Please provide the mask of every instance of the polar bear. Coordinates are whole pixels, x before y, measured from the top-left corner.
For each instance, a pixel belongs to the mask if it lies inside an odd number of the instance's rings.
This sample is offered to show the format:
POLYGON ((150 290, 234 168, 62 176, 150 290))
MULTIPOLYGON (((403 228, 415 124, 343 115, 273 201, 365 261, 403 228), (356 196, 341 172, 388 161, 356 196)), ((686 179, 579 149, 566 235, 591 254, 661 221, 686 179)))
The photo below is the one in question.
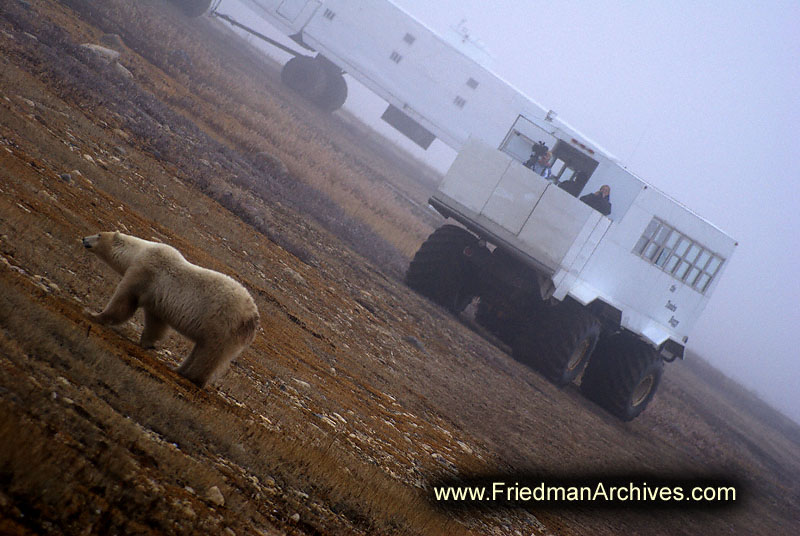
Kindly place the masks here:
POLYGON ((253 341, 259 322, 259 313, 254 300, 245 288, 229 276, 189 263, 178 250, 168 245, 145 240, 118 232, 103 232, 82 239, 83 246, 111 266, 122 278, 105 309, 99 313, 86 312, 92 319, 102 324, 119 324, 131 318, 139 307, 144 308, 145 322, 140 342, 143 348, 151 348, 166 333, 168 326, 195 342, 192 352, 178 368, 178 372, 200 387, 204 387, 226 370, 227 366, 253 341))

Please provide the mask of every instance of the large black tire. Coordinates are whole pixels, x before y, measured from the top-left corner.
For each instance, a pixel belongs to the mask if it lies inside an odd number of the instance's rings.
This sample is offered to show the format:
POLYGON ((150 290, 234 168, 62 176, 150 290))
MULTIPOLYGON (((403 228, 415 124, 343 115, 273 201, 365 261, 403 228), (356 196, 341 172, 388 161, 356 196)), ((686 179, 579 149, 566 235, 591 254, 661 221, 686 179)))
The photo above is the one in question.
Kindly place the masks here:
POLYGON ((213 0, 171 0, 187 17, 198 17, 207 12, 211 5, 213 0))
MULTIPOLYGON (((526 290, 515 288, 511 290, 501 285, 501 291, 491 285, 487 285, 482 291, 475 315, 475 321, 505 343, 512 346, 523 326, 530 326, 529 318, 543 306, 538 289, 530 288, 526 290)), ((499 279, 517 278, 521 280, 535 277, 526 266, 521 265, 503 249, 497 246, 492 253, 492 267, 490 271, 498 278, 497 274, 504 273, 499 279)))
POLYGON ((327 79, 325 70, 321 64, 312 57, 306 56, 295 56, 288 61, 283 67, 281 73, 281 78, 282 82, 305 98, 314 101, 323 93, 327 84, 327 79))
POLYGON ((346 81, 340 72, 328 70, 326 73, 326 87, 320 96, 316 100, 316 104, 325 111, 331 113, 341 108, 346 100, 348 93, 348 89, 346 81))
POLYGON ((527 324, 518 334, 512 348, 514 358, 538 371, 554 384, 559 387, 565 386, 577 378, 587 363, 594 349, 600 335, 600 325, 597 319, 576 302, 570 300, 566 300, 556 306, 528 317, 527 324))
POLYGON ((512 344, 518 330, 518 319, 508 315, 508 311, 496 307, 492 302, 487 300, 482 296, 478 303, 475 315, 475 321, 506 344, 512 344))
POLYGON ((332 112, 340 108, 344 103, 348 95, 347 85, 340 70, 328 60, 321 57, 295 56, 288 61, 283 67, 281 73, 282 82, 302 96, 307 99, 326 112, 332 112))
POLYGON ((629 334, 621 333, 602 338, 582 378, 581 390, 584 395, 623 421, 631 421, 643 412, 654 396, 662 377, 664 366, 663 361, 654 349, 629 334))
POLYGON ((465 248, 478 248, 478 239, 465 229, 452 225, 444 225, 432 233, 416 253, 409 266, 406 276, 406 283, 414 290, 456 314, 462 311, 476 295, 476 278, 473 270, 464 255, 465 248))
POLYGON ((530 297, 521 303, 506 301, 502 302, 494 301, 493 297, 482 294, 475 313, 475 321, 503 342, 513 347, 523 329, 532 330, 536 324, 539 313, 542 308, 540 299, 536 297, 530 297))

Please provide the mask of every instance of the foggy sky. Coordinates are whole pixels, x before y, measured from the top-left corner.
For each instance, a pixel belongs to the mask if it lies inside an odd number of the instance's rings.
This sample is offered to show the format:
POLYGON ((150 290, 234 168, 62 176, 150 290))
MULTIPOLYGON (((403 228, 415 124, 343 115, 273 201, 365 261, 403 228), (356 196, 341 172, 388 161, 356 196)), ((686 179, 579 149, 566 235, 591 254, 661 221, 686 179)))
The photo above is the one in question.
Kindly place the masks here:
MULTIPOLYGON (((471 33, 487 45, 494 71, 521 91, 605 147, 635 173, 736 238, 739 244, 708 306, 690 335, 689 347, 799 423, 800 352, 795 341, 800 325, 800 285, 797 266, 800 254, 800 64, 800 2, 773 0, 756 3, 737 0, 698 2, 682 0, 601 1, 441 0, 394 0, 399 5, 442 35, 464 18, 471 33)), ((350 92, 346 108, 377 122, 385 104, 349 80, 350 92)), ((426 154, 405 142, 401 145, 442 169, 453 157, 452 151, 437 141, 426 154)), ((235 0, 224 0, 220 12, 234 12, 235 0)))

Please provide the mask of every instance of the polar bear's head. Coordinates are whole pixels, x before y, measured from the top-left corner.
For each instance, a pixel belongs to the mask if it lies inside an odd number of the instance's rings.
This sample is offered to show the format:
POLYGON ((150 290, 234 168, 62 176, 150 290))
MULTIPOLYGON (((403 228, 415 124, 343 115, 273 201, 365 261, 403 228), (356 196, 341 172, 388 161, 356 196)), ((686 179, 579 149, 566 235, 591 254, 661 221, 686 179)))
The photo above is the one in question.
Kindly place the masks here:
POLYGON ((119 232, 101 232, 97 234, 85 237, 82 240, 83 246, 103 260, 119 273, 124 274, 131 262, 134 256, 141 251, 143 241, 119 232))

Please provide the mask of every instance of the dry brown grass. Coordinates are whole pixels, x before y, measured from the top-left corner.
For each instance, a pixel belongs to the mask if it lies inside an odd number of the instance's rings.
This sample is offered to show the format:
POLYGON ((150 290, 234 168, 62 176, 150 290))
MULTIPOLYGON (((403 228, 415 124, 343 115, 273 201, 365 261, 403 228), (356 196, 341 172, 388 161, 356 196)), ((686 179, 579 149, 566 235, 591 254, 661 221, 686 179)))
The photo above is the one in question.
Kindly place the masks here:
MULTIPOLYGON (((352 150, 346 154, 337 147, 337 139, 348 135, 342 122, 330 117, 322 121, 323 129, 307 129, 308 115, 321 115, 308 107, 289 107, 284 90, 276 97, 274 74, 266 72, 260 58, 249 58, 250 62, 242 65, 241 59, 221 58, 219 52, 201 46, 185 28, 175 31, 170 19, 160 19, 143 7, 132 5, 117 9, 110 7, 105 14, 125 30, 125 21, 140 21, 140 27, 147 29, 147 39, 156 38, 164 45, 145 58, 176 77, 174 81, 168 78, 152 80, 161 98, 203 126, 206 133, 231 147, 248 150, 252 154, 267 152, 282 160, 291 173, 292 179, 306 182, 329 197, 353 219, 364 223, 407 256, 412 254, 431 229, 410 213, 408 208, 386 184, 407 181, 396 170, 366 155, 358 155, 354 161, 352 150), (177 50, 185 51, 192 59, 193 68, 185 74, 173 66, 168 53, 177 50), (234 71, 248 68, 263 71, 256 76, 234 71)), ((130 28, 123 32, 124 39, 134 41, 138 28, 130 28)), ((298 97, 289 94, 290 104, 297 104, 298 97)), ((204 19, 195 24, 212 24, 204 19)))

